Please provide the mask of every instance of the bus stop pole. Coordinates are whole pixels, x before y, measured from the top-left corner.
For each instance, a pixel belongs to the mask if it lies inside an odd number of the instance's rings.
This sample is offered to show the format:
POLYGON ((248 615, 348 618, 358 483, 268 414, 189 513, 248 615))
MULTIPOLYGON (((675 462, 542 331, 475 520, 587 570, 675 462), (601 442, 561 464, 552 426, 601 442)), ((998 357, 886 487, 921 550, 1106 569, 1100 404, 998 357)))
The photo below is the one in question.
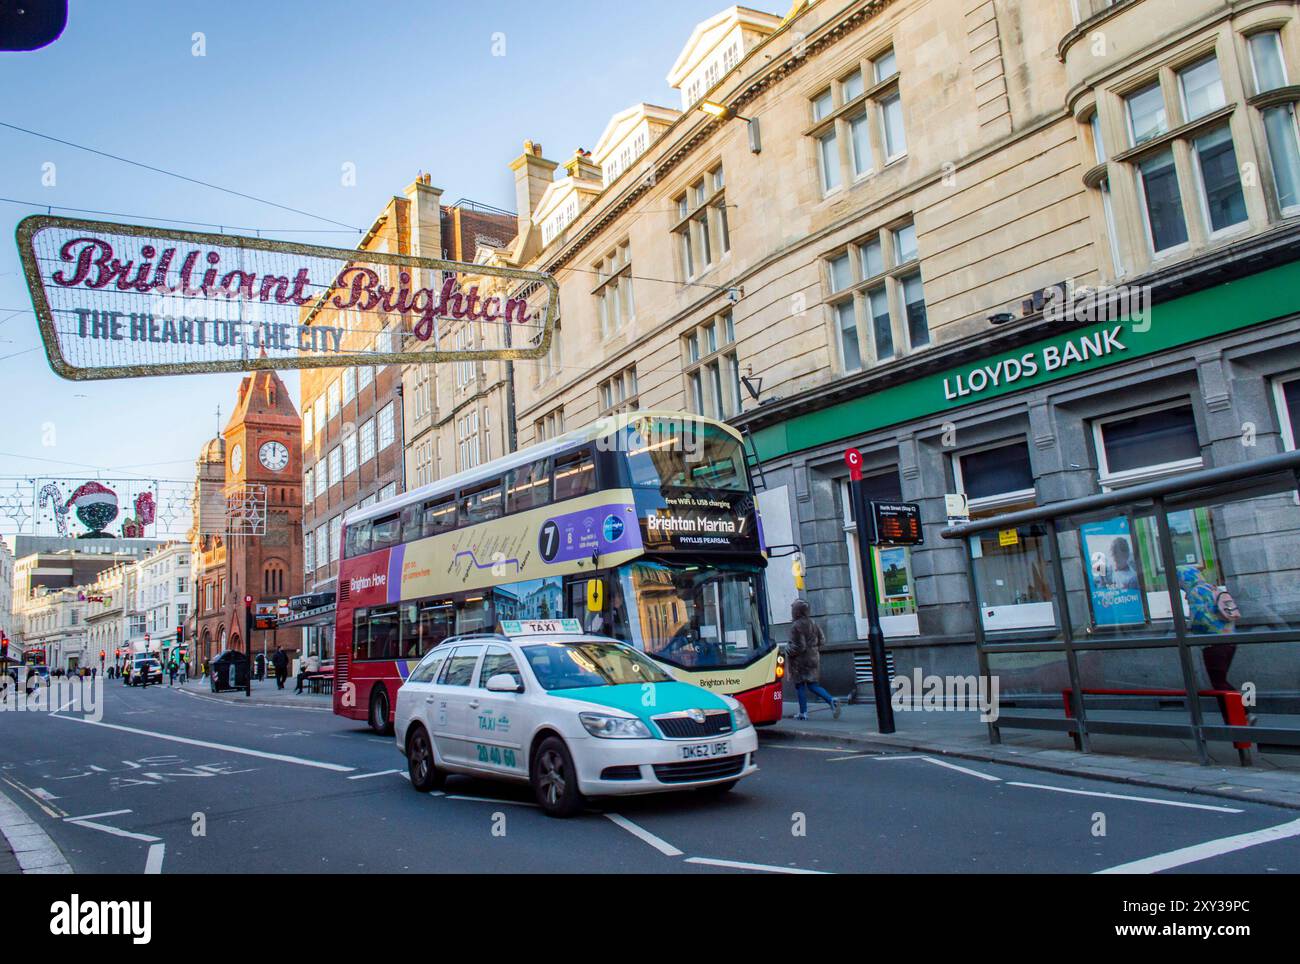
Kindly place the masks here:
POLYGON ((872 678, 879 734, 893 734, 895 729, 884 637, 880 622, 874 564, 871 554, 871 548, 874 538, 869 521, 870 517, 862 478, 855 478, 850 481, 853 520, 858 534, 857 543, 868 624, 868 640, 872 666, 872 678))

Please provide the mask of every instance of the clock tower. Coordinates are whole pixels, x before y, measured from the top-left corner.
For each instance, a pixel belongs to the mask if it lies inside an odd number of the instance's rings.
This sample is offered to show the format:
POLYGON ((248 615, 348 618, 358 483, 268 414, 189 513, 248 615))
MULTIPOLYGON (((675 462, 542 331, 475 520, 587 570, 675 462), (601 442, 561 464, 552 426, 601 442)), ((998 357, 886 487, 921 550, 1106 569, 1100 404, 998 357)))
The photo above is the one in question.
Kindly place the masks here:
MULTIPOLYGON (((230 532, 227 545, 225 590, 221 606, 228 648, 250 651, 245 642, 244 597, 250 595, 255 603, 273 603, 303 591, 301 420, 279 375, 273 370, 260 370, 242 378, 235 409, 223 432, 226 452, 225 481, 227 497, 241 500, 246 530, 230 532), (265 512, 264 527, 256 521, 265 512)), ((292 652, 298 648, 299 634, 286 632, 274 641, 270 630, 258 630, 253 633, 251 652, 272 652, 276 644, 292 652)))

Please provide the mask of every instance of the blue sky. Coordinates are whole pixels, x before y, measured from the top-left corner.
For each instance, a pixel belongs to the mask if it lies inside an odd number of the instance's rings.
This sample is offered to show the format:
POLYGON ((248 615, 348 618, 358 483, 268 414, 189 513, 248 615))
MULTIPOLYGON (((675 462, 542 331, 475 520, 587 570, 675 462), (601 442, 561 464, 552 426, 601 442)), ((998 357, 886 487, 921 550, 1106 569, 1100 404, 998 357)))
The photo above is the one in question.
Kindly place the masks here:
MULTIPOLYGON (((367 226, 384 203, 425 169, 450 203, 462 197, 514 209, 513 182, 507 165, 528 137, 541 141, 547 157, 562 162, 579 146, 591 149, 612 114, 638 101, 678 105, 664 77, 695 24, 727 6, 718 0, 660 0, 654 4, 571 1, 563 3, 303 0, 196 2, 72 0, 68 29, 54 45, 32 53, 0 53, 0 120, 242 191, 350 225, 367 226), (356 187, 341 186, 344 163, 356 164, 356 187), (195 32, 205 34, 206 56, 192 55, 195 32), (493 56, 494 34, 504 34, 505 56, 493 56)), ((197 451, 216 429, 216 406, 229 414, 238 374, 73 383, 52 374, 39 341, 13 241, 0 241, 0 377, 5 403, 0 425, 0 476, 26 475, 191 477, 197 451)), ((0 127, 0 198, 132 215, 103 220, 187 219, 268 229, 263 235, 351 246, 357 235, 289 232, 333 226, 0 127)), ((39 209, 0 201, 0 224, 7 240, 22 217, 39 209)), ((284 373, 295 394, 298 380, 284 373)))

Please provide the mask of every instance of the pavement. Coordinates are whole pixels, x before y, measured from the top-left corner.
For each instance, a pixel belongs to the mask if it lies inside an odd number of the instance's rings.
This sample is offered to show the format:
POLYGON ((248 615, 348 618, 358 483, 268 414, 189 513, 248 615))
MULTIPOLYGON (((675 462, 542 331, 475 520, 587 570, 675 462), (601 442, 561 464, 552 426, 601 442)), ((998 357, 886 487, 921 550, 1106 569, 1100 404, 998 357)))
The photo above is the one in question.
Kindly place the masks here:
POLYGON ((817 720, 796 730, 786 724, 763 732, 758 772, 723 797, 683 791, 643 797, 593 799, 584 813, 570 820, 549 819, 537 809, 528 786, 452 776, 438 794, 414 793, 394 741, 329 711, 324 697, 297 697, 260 684, 252 696, 212 695, 200 685, 135 689, 108 684, 99 714, 20 712, 8 714, 0 750, 0 789, 8 800, 19 857, 43 835, 76 873, 525 872, 566 873, 879 873, 924 872, 1056 873, 1300 873, 1300 820, 1294 812, 1261 799, 1211 800, 1200 792, 1128 785, 1086 772, 1039 772, 1001 761, 955 760, 952 754, 878 745, 852 707, 839 722, 817 720))
POLYGON ((879 733, 874 703, 842 704, 841 719, 835 720, 826 704, 809 705, 809 721, 794 721, 795 706, 792 701, 781 724, 762 733, 767 739, 813 741, 867 749, 923 752, 975 761, 1005 763, 1062 775, 1096 777, 1126 784, 1258 802, 1300 811, 1300 755, 1254 752, 1252 766, 1239 766, 1237 751, 1227 743, 1210 743, 1211 766, 1200 765, 1192 741, 1093 735, 1091 754, 1074 751, 1069 737, 1065 733, 1002 727, 1000 744, 991 744, 988 727, 974 711, 934 710, 895 710, 895 733, 879 733))

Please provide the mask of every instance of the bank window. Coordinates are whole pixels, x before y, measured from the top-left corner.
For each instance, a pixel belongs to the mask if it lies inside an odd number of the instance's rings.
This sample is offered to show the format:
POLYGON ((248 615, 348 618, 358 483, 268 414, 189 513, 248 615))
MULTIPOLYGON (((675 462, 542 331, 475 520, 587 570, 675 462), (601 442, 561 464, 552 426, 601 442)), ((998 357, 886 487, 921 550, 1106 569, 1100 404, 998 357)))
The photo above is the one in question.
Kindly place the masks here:
POLYGON ((1253 34, 1248 40, 1250 51, 1255 89, 1258 94, 1287 86, 1287 76, 1280 31, 1272 30, 1253 34))
POLYGON ((619 331, 634 317, 635 308, 634 304, 630 254, 630 244, 625 241, 594 265, 594 272, 598 281, 593 293, 596 300, 601 336, 606 337, 619 331))
POLYGON ((1149 243, 1153 254, 1159 254, 1180 248, 1188 242, 1188 233, 1182 203, 1173 150, 1164 150, 1140 162, 1138 166, 1140 188, 1149 243))
POLYGON ((1276 380, 1273 384, 1275 400, 1284 448, 1288 451, 1293 451, 1300 447, 1300 374, 1294 374, 1285 378, 1276 380))
POLYGON ((603 416, 620 412, 635 411, 639 408, 638 388, 636 366, 633 365, 600 383, 598 387, 599 408, 603 416))
POLYGON ((1225 125, 1192 140, 1193 158, 1196 170, 1203 216, 1213 236, 1245 223, 1247 216, 1246 204, 1240 177, 1235 149, 1229 127, 1225 125))
POLYGON ((729 418, 739 413, 741 408, 741 384, 733 314, 728 311, 711 319, 688 333, 683 339, 683 371, 686 382, 688 408, 693 412, 721 420, 729 418))
POLYGON ((506 475, 507 494, 506 511, 511 513, 530 509, 548 504, 550 496, 550 487, 551 475, 549 459, 542 459, 510 470, 506 475))
MULTIPOLYGON (((986 632, 1054 626, 1055 613, 1052 601, 1050 547, 1045 527, 1037 523, 986 532, 971 536, 968 543, 981 621, 986 632)), ((957 490, 967 495, 971 518, 985 518, 1034 507, 1036 496, 1028 443, 1022 440, 962 452, 952 460, 957 490)))
MULTIPOLYGON (((874 573, 873 577, 882 629, 887 637, 919 635, 915 587, 911 564, 911 547, 878 546, 870 549, 874 573)), ((865 604, 865 591, 861 573, 857 527, 853 524, 851 488, 847 479, 840 482, 844 529, 854 601, 854 612, 858 638, 867 639, 868 631, 865 604)), ((897 470, 881 474, 866 476, 863 481, 866 501, 902 502, 903 495, 897 470)))
POLYGON ((953 460, 954 475, 958 491, 966 494, 972 518, 979 518, 1034 506, 1036 494, 1028 443, 1022 439, 1011 443, 1002 443, 975 449, 956 455, 953 460))
POLYGON ((553 410, 535 421, 534 425, 535 441, 540 442, 554 438, 563 433, 564 429, 563 410, 562 406, 553 410))
POLYGON ((1100 484, 1107 489, 1138 483, 1198 468, 1203 464, 1199 439, 1192 404, 1182 403, 1171 406, 1157 407, 1100 420, 1093 424, 1094 440, 1097 454, 1100 484))
POLYGON ((827 260, 827 281, 843 371, 850 372, 860 369, 866 360, 878 363, 895 357, 897 344, 916 349, 929 345, 930 337, 916 231, 913 222, 905 222, 893 227, 874 232, 827 260))
POLYGON ((899 94, 897 60, 891 48, 871 59, 860 62, 855 68, 812 97, 810 103, 813 126, 807 132, 814 142, 822 194, 832 193, 845 184, 862 180, 880 168, 879 158, 887 165, 907 153, 901 98, 899 94))
POLYGON ((554 476, 554 502, 587 494, 595 490, 595 470, 593 454, 589 448, 557 457, 554 476))
POLYGON ((685 192, 675 199, 677 220, 672 229, 677 241, 679 276, 684 280, 689 280, 707 271, 731 248, 725 196, 725 185, 722 167, 718 165, 688 186, 685 192))
POLYGON ((1155 82, 1128 95, 1125 100, 1131 145, 1136 146, 1162 134, 1168 129, 1168 119, 1163 90, 1159 82, 1155 82))
POLYGON ((1217 58, 1212 55, 1181 70, 1177 73, 1185 123, 1195 120, 1225 106, 1226 100, 1217 58))

